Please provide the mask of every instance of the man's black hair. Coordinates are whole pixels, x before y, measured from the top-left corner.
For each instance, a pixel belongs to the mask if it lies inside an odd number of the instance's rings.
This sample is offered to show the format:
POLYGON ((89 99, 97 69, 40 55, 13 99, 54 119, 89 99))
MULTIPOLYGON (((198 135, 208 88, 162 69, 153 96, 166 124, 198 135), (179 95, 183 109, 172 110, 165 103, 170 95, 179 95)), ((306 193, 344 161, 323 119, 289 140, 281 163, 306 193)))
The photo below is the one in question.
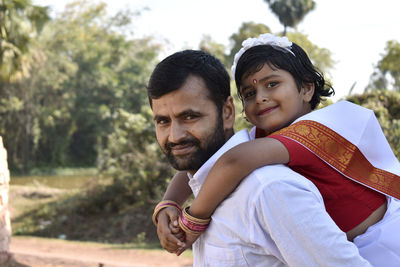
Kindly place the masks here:
POLYGON ((148 86, 147 88, 150 105, 152 106, 152 99, 157 99, 171 92, 179 89, 190 75, 194 75, 203 79, 208 90, 210 99, 216 104, 218 111, 221 111, 224 103, 230 95, 230 78, 228 73, 223 65, 218 59, 206 52, 197 50, 186 50, 172 54, 161 61, 155 68, 149 80, 148 86))

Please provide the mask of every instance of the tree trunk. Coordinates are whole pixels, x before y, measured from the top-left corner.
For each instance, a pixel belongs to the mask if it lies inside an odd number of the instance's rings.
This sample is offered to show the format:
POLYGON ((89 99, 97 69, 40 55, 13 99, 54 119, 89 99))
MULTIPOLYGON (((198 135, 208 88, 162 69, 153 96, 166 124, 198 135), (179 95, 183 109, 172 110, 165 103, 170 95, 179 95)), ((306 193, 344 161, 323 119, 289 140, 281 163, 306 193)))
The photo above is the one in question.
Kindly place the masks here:
POLYGON ((11 236, 11 227, 8 206, 8 200, 9 186, 10 174, 8 169, 7 158, 7 153, 3 145, 2 139, 0 135, 0 265, 9 259, 9 244, 11 236))

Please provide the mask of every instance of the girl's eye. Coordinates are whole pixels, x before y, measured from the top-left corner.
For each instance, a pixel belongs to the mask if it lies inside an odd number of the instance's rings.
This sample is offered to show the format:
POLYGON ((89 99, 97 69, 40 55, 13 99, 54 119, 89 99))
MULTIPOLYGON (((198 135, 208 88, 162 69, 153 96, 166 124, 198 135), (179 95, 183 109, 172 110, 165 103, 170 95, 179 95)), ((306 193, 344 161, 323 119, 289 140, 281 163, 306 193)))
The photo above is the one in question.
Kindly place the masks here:
POLYGON ((279 83, 275 82, 268 82, 266 85, 267 88, 271 88, 277 85, 279 83))
POLYGON ((256 94, 256 90, 248 90, 242 93, 243 99, 246 99, 255 95, 256 94))

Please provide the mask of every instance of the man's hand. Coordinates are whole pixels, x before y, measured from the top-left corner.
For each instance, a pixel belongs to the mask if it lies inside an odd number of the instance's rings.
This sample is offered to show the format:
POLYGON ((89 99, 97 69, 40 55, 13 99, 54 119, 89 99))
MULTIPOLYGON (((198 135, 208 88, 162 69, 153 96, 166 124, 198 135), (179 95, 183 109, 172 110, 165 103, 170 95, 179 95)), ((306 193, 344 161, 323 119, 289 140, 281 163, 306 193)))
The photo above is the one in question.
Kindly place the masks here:
POLYGON ((178 209, 172 207, 168 207, 161 210, 158 214, 157 219, 158 219, 157 232, 160 242, 161 246, 166 250, 171 253, 177 253, 178 249, 185 246, 184 239, 185 241, 185 236, 183 232, 179 227, 178 221, 179 217, 178 209))

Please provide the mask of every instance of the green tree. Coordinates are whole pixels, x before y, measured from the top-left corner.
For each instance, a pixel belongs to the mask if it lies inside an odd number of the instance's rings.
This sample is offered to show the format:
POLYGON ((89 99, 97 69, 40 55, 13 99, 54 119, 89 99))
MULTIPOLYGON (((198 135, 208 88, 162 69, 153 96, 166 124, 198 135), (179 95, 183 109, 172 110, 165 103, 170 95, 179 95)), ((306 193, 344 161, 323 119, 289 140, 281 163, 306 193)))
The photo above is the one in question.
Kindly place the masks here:
POLYGON ((226 57, 225 53, 226 47, 222 44, 220 44, 216 42, 208 35, 204 35, 201 41, 200 40, 199 48, 200 50, 205 51, 213 55, 217 58, 226 66, 228 65, 226 61, 226 57))
POLYGON ((104 175, 113 178, 113 184, 105 191, 112 192, 113 197, 107 204, 110 209, 108 211, 124 209, 132 205, 136 206, 153 205, 161 198, 166 186, 167 179, 172 177, 172 169, 169 165, 167 160, 159 148, 155 136, 154 126, 150 114, 150 108, 140 114, 133 114, 122 109, 117 111, 115 117, 114 131, 107 136, 107 147, 101 151, 98 161, 98 166, 104 175))
POLYGON ((312 62, 318 69, 324 73, 324 75, 330 76, 330 72, 333 68, 336 62, 332 58, 332 54, 330 50, 325 48, 320 47, 317 45, 312 43, 305 34, 298 32, 294 32, 292 33, 288 33, 288 39, 293 42, 297 44, 305 50, 312 62))
POLYGON ((66 53, 77 66, 78 70, 68 86, 74 97, 73 109, 74 113, 73 120, 75 129, 72 134, 69 146, 69 152, 72 157, 87 165, 94 164, 97 156, 96 146, 104 144, 104 139, 113 129, 113 115, 114 111, 120 108, 134 112, 140 112, 141 106, 146 103, 146 95, 143 90, 147 81, 147 76, 156 59, 158 47, 151 44, 151 39, 142 39, 128 40, 122 32, 130 25, 133 15, 128 11, 124 13, 119 13, 111 17, 106 16, 105 4, 91 5, 86 2, 74 2, 68 6, 59 19, 54 31, 59 37, 58 41, 64 43, 66 53))
POLYGON ((287 31, 287 27, 295 28, 304 18, 308 13, 314 9, 316 4, 313 0, 264 0, 269 6, 271 10, 278 18, 280 22, 284 27, 283 35, 285 36, 287 31))
POLYGON ((18 161, 18 158, 24 157, 25 159, 29 158, 31 151, 30 149, 32 141, 26 136, 28 131, 30 135, 35 123, 32 114, 25 110, 26 106, 31 105, 30 101, 26 101, 32 93, 32 89, 29 84, 24 83, 23 80, 31 75, 32 64, 38 59, 31 49, 34 46, 36 37, 40 32, 44 24, 48 21, 47 8, 33 5, 31 0, 5 0, 0 2, 0 113, 1 117, 0 124, 0 135, 2 135, 9 154, 10 167, 13 168, 13 163, 18 161))
POLYGON ((387 42, 385 49, 385 52, 382 57, 377 64, 374 72, 371 76, 369 85, 367 86, 367 90, 382 89, 392 89, 400 91, 400 42, 392 40, 387 42))
POLYGON ((40 31, 45 22, 47 22, 49 18, 47 12, 47 8, 33 5, 31 0, 4 0, 0 2, 0 77, 3 82, 7 82, 19 79, 29 74, 29 61, 26 54, 28 53, 30 41, 35 35, 36 31, 40 31))
POLYGON ((1 99, 3 105, 0 110, 3 119, 0 124, 0 134, 4 135, 11 160, 10 164, 13 169, 27 170, 34 166, 94 166, 97 156, 97 149, 106 145, 107 137, 113 130, 114 116, 116 110, 123 109, 135 113, 140 112, 143 105, 147 103, 145 87, 149 73, 154 65, 159 47, 152 43, 151 39, 129 39, 127 30, 131 27, 131 20, 134 16, 131 11, 121 12, 113 16, 106 14, 106 5, 101 3, 94 5, 87 1, 80 1, 69 4, 65 11, 48 23, 32 45, 29 53, 32 58, 31 75, 12 85, 7 92, 7 97, 1 99), (9 107, 8 111, 3 109, 9 107))

